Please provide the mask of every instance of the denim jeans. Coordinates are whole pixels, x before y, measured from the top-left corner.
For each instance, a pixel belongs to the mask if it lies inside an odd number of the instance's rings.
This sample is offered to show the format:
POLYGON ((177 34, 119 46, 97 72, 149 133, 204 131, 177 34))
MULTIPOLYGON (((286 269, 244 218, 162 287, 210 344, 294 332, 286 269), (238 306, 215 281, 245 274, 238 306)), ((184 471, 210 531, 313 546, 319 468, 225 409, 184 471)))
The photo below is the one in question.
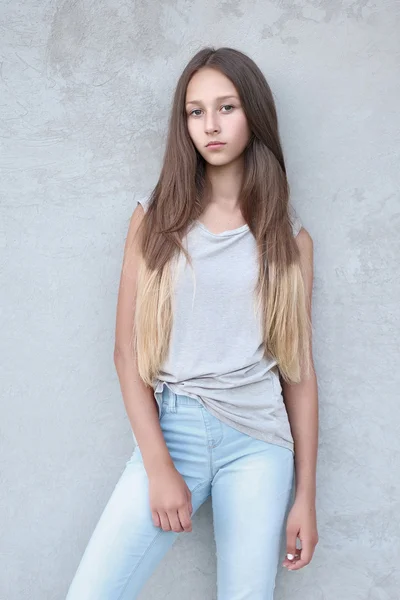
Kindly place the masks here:
MULTIPOLYGON (((193 515, 211 494, 214 531, 217 554, 217 586, 218 600, 272 600, 294 471, 293 453, 285 447, 258 440, 227 425, 212 415, 196 399, 174 393, 165 385, 161 399, 160 422, 164 437, 175 466, 183 477, 192 493, 193 515)), ((106 506, 90 539, 68 592, 67 600, 134 600, 145 583, 179 535, 184 534, 165 530, 153 525, 148 495, 148 478, 143 464, 140 448, 136 446, 106 506)))

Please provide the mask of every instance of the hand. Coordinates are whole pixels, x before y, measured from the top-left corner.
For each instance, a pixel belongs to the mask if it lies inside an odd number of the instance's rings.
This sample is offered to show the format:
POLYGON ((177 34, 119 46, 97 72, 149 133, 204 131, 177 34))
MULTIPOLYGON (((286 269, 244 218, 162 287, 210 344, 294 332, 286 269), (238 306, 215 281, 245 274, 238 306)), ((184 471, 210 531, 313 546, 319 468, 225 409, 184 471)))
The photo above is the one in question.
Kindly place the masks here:
POLYGON ((181 531, 192 532, 191 514, 193 510, 191 500, 191 493, 181 474, 172 465, 164 468, 155 474, 149 477, 149 486, 150 506, 152 514, 152 519, 155 526, 160 527, 165 531, 183 532, 181 531))
POLYGON ((291 571, 298 570, 310 563, 319 538, 317 530, 315 501, 302 497, 298 497, 295 501, 288 516, 286 527, 287 551, 288 554, 295 557, 291 560, 286 557, 282 564, 291 571), (301 549, 296 548, 296 540, 297 536, 301 542, 301 549))

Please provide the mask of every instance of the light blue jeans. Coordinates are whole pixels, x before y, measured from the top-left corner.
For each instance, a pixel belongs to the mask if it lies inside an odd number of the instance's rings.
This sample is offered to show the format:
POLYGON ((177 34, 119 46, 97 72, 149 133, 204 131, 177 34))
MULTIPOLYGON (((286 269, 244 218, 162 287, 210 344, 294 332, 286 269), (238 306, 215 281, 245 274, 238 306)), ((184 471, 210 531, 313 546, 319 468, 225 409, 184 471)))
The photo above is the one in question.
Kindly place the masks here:
MULTIPOLYGON (((292 486, 294 467, 293 453, 285 447, 258 440, 225 424, 215 417, 196 400, 187 396, 176 395, 165 385, 161 399, 160 422, 165 440, 176 468, 184 478, 192 494, 193 515, 211 494, 214 530, 217 555, 217 586, 218 600, 272 600, 274 591, 282 538, 292 486)), ((142 587, 178 536, 184 533, 165 531, 153 525, 148 496, 148 478, 142 460, 140 449, 136 446, 102 514, 87 546, 69 590, 66 600, 135 600, 142 587)))

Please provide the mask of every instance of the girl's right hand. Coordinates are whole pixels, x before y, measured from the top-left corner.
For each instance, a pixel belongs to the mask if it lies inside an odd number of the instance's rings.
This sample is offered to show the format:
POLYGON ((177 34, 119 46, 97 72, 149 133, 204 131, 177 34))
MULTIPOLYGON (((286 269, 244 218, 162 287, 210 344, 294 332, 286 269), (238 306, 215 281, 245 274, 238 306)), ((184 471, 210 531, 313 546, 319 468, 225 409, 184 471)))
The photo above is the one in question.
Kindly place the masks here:
POLYGON ((153 522, 156 527, 160 527, 165 531, 183 532, 181 531, 192 532, 191 516, 192 512, 191 493, 183 477, 174 466, 167 466, 149 477, 149 496, 153 522))

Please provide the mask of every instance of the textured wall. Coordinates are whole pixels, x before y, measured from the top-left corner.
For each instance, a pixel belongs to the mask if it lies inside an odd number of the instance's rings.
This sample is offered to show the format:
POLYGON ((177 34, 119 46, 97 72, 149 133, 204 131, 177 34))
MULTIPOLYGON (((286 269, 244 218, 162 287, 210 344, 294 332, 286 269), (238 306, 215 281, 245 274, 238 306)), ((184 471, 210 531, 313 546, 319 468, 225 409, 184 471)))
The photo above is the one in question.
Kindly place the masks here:
MULTIPOLYGON (((172 91, 179 73, 190 56, 204 44, 234 46, 250 54, 264 71, 276 96, 293 202, 315 243, 314 351, 320 389, 320 444, 318 470, 318 513, 320 540, 312 564, 296 574, 279 571, 276 598, 306 600, 394 600, 399 597, 400 473, 398 348, 400 284, 398 261, 400 256, 399 169, 400 16, 398 2, 358 0, 231 0, 208 2, 201 0, 138 1, 102 0, 2 1, 0 6, 1 168, 1 366, 2 404, 1 409, 0 600, 62 600, 92 530, 132 450, 132 439, 113 363, 114 321, 123 245, 135 197, 154 186, 159 170, 172 91)), ((215 556, 209 501, 195 516, 193 533, 180 538, 146 586, 140 599, 216 599, 215 556)))

